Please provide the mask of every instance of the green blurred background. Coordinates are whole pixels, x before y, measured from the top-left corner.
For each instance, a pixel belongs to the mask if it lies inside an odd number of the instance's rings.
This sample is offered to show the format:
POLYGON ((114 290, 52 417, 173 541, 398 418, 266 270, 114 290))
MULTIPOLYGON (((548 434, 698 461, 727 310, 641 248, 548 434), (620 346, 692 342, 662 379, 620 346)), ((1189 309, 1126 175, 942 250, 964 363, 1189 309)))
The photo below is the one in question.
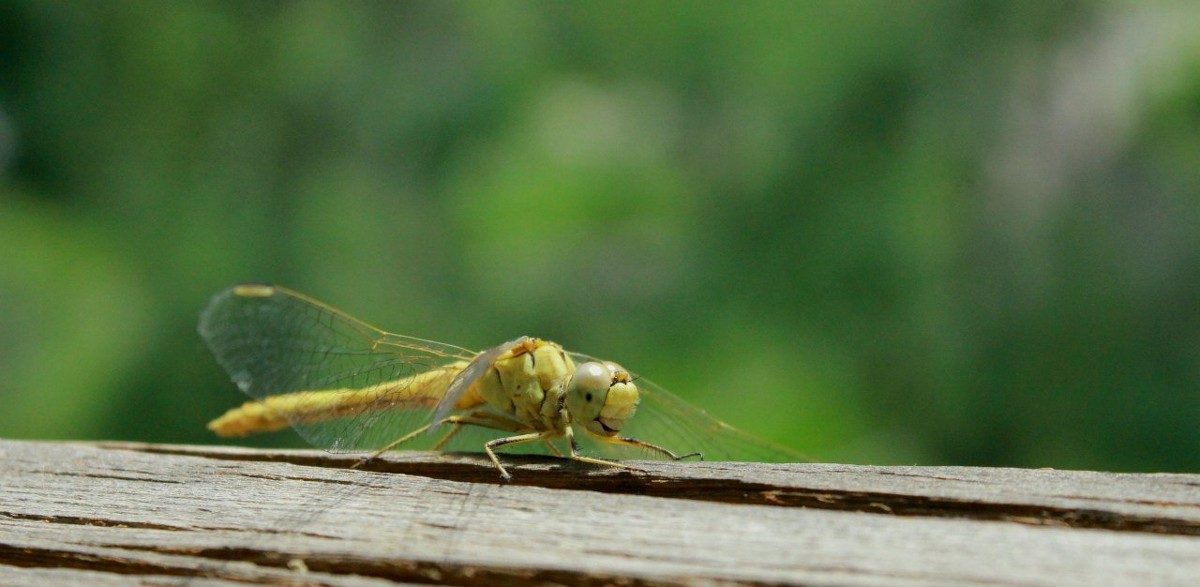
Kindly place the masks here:
MULTIPOLYGON (((194 333, 197 315, 211 295, 240 280, 285 283, 389 330, 479 349, 527 333, 621 362, 733 424, 827 461, 1200 471, 1200 7, 1192 3, 1044 2, 230 2, 64 2, 3 0, 0 11, 0 437, 212 443, 203 423, 243 400, 194 333)), ((266 442, 300 443, 290 431, 266 442)))

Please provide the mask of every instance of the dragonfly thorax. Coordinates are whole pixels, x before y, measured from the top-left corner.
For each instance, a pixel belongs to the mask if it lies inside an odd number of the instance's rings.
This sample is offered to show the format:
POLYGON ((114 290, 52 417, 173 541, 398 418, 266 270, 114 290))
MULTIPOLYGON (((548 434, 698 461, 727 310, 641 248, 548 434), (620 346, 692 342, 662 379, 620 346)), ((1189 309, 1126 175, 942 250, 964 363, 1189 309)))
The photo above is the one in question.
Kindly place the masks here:
POLYGON ((493 408, 511 416, 532 430, 541 431, 551 430, 562 433, 569 422, 569 418, 563 410, 565 390, 575 371, 574 363, 558 344, 530 337, 509 349, 495 359, 490 370, 478 383, 480 396, 493 408))

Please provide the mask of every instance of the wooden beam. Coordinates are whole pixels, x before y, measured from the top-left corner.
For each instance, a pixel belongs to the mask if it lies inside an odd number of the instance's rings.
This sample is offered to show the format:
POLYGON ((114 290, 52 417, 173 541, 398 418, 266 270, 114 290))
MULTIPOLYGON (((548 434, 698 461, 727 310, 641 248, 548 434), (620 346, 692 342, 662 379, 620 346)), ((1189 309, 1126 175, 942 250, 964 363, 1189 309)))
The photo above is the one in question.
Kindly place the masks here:
POLYGON ((879 467, 825 464, 641 463, 642 474, 538 457, 508 457, 515 480, 504 485, 484 455, 396 452, 364 469, 348 469, 356 458, 316 452, 114 443, 64 443, 0 441, 0 585, 389 585, 398 582, 455 584, 674 585, 707 584, 782 585, 1196 585, 1200 574, 1200 474, 1134 474, 958 467, 879 467))

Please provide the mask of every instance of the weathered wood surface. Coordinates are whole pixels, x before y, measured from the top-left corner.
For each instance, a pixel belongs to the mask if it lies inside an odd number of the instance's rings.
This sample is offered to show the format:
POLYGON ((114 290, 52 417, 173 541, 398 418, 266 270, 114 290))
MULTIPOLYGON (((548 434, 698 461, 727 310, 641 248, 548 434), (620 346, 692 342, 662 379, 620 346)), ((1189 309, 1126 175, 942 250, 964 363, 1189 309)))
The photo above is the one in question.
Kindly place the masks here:
POLYGON ((397 452, 363 470, 346 469, 355 459, 312 451, 268 451, 188 446, 0 441, 0 585, 228 585, 269 584, 371 586, 400 583, 620 585, 746 584, 751 585, 1200 585, 1200 474, 1130 474, 953 467, 875 467, 823 464, 645 463, 646 474, 598 468, 545 458, 511 458, 514 483, 502 484, 483 456, 397 452))

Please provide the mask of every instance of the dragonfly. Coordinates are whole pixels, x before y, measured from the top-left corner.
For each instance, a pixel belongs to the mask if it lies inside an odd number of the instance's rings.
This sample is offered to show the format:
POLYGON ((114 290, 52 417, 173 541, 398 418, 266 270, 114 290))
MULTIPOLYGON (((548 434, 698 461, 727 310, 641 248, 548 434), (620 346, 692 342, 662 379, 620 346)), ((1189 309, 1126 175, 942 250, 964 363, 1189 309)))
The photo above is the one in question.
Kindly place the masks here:
POLYGON ((293 427, 311 445, 333 452, 371 452, 363 463, 397 447, 432 443, 432 450, 477 450, 480 446, 505 481, 512 479, 495 450, 542 453, 590 464, 640 471, 620 460, 637 459, 680 460, 695 459, 785 462, 805 460, 799 453, 736 429, 616 363, 568 351, 556 343, 524 335, 479 353, 439 342, 386 332, 299 292, 275 285, 241 283, 215 295, 201 314, 197 331, 236 386, 253 399, 211 421, 207 427, 220 437, 235 437, 293 427))

